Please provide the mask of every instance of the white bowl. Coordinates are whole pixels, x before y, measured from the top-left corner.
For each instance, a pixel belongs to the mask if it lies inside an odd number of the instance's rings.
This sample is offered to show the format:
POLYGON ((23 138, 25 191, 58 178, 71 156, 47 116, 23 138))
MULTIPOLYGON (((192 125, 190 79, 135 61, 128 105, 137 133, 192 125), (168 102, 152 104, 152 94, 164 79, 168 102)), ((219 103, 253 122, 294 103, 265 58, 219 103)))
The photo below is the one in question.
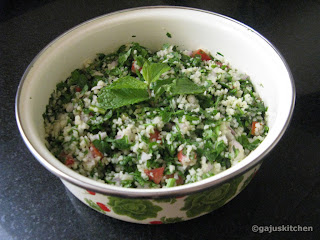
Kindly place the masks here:
MULTIPOLYGON (((101 211, 107 214, 124 220, 142 223, 159 222, 169 222, 168 216, 173 219, 176 215, 181 221, 209 212, 215 208, 209 207, 198 214, 186 214, 186 210, 181 210, 191 196, 197 196, 205 191, 215 190, 242 175, 242 178, 233 194, 223 204, 239 193, 249 181, 248 177, 259 168, 262 159, 278 142, 288 126, 294 108, 295 94, 294 82, 287 64, 276 48, 262 36, 251 28, 233 19, 214 13, 201 10, 179 7, 145 7, 136 9, 130 9, 105 15, 86 22, 70 30, 57 38, 38 54, 29 66, 23 76, 16 97, 16 116, 19 129, 26 144, 34 156, 50 171, 62 179, 65 185, 81 200, 87 203, 103 202, 111 211, 101 211), (111 53, 121 45, 132 41, 137 42, 153 50, 157 50, 165 43, 178 45, 180 49, 207 49, 212 53, 221 52, 233 67, 245 72, 250 76, 257 91, 268 107, 269 119, 269 133, 263 142, 240 163, 213 177, 194 183, 166 189, 127 189, 101 183, 85 177, 71 170, 54 157, 46 147, 44 141, 43 114, 49 98, 57 83, 67 78, 75 68, 80 68, 85 61, 94 58, 96 53, 101 52, 111 53), (140 202, 144 199, 164 198, 168 200, 176 196, 188 196, 172 203, 156 202, 163 209, 154 217, 141 219, 124 214, 120 209, 116 210, 109 196, 127 197, 140 202), (85 189, 96 192, 95 196, 90 194, 85 189), (172 38, 166 36, 167 31, 171 34, 172 38), (167 221, 163 220, 163 216, 167 217, 167 221)), ((90 205, 97 209, 96 204, 90 205)))

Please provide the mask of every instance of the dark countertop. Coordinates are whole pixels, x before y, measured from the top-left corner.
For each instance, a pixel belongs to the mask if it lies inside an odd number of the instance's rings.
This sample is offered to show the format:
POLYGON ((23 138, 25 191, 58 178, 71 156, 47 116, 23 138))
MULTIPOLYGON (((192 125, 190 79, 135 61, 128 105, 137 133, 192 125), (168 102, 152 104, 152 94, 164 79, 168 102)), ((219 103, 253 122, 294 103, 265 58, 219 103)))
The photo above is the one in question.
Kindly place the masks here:
POLYGON ((15 1, 1 0, 0 8, 0 125, 0 239, 162 239, 311 239, 315 239, 320 232, 320 116, 320 6, 319 1, 247 1, 208 1, 192 0, 180 1, 176 0, 146 1, 79 0, 43 1, 37 0, 15 1), (66 190, 58 178, 51 174, 35 160, 24 144, 17 128, 14 114, 15 96, 20 79, 25 69, 38 52, 56 37, 70 28, 88 19, 117 10, 145 5, 180 5, 210 10, 236 19, 254 28, 274 44, 284 56, 290 67, 295 81, 297 92, 296 106, 291 124, 281 141, 265 159, 260 170, 252 182, 239 196, 223 207, 207 215, 190 221, 168 225, 153 226, 132 224, 113 219, 100 214, 82 204, 66 190), (251 229, 252 225, 265 226, 291 225, 312 226, 314 232, 253 233, 251 229))

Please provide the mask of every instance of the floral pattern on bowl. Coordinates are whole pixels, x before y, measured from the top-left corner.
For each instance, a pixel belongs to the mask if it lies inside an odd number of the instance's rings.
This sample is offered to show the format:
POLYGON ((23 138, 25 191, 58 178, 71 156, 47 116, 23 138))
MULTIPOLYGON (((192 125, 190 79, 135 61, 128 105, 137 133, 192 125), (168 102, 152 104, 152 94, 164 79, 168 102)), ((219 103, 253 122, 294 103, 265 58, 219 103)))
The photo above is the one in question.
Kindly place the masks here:
POLYGON ((242 175, 236 177, 216 187, 211 188, 207 190, 182 197, 174 197, 159 199, 139 199, 115 197, 89 191, 62 180, 65 186, 80 200, 93 209, 105 215, 125 221, 144 224, 162 224, 173 223, 187 220, 204 215, 219 208, 228 202, 243 190, 249 183, 255 175, 261 164, 259 164, 242 175))

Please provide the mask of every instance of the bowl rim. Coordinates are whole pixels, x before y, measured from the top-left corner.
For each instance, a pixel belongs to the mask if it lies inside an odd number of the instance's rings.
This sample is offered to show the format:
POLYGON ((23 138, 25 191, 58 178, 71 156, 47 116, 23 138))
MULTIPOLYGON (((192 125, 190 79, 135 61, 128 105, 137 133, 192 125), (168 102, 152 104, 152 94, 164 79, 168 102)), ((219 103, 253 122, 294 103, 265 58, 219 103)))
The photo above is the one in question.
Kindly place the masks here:
POLYGON ((275 146, 281 139, 289 125, 292 118, 296 96, 296 90, 294 80, 292 74, 288 65, 284 58, 276 47, 268 40, 255 30, 245 24, 234 19, 218 13, 196 8, 177 6, 146 6, 126 9, 113 12, 90 19, 79 24, 66 31, 54 39, 35 56, 25 71, 20 81, 15 98, 15 115, 18 128, 23 139, 28 148, 35 158, 48 170, 60 178, 65 180, 79 187, 99 193, 115 196, 135 198, 158 198, 182 196, 201 191, 224 183, 239 175, 243 174, 258 164, 275 146), (292 88, 292 96, 289 114, 283 127, 275 139, 259 156, 240 168, 235 170, 224 176, 224 175, 217 174, 216 176, 220 176, 215 179, 207 181, 203 184, 203 180, 193 183, 171 188, 145 189, 126 188, 110 185, 93 180, 83 176, 78 178, 75 178, 66 173, 62 170, 55 167, 42 156, 38 153, 26 134, 22 125, 21 115, 19 106, 22 88, 29 72, 40 56, 55 42, 76 29, 94 21, 98 19, 128 12, 145 10, 147 9, 167 9, 193 11, 214 15, 225 19, 240 25, 251 31, 267 43, 275 52, 279 57, 284 65, 289 76, 292 88))

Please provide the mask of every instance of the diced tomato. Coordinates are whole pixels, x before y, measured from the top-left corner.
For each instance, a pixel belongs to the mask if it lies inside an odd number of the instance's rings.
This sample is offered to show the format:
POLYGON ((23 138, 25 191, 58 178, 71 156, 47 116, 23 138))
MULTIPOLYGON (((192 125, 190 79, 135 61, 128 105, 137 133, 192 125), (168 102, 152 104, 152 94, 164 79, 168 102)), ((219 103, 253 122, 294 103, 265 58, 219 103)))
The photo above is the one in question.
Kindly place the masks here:
POLYGON ((96 193, 92 191, 87 190, 88 193, 92 195, 96 195, 96 193))
POLYGON ((74 159, 70 154, 66 154, 65 152, 61 152, 60 155, 60 157, 64 162, 66 166, 70 167, 74 164, 75 160, 74 159))
POLYGON ((139 68, 136 67, 138 66, 136 61, 135 59, 132 63, 131 70, 133 73, 136 73, 136 71, 141 71, 142 67, 139 66, 139 68))
POLYGON ((184 179, 180 176, 179 175, 177 181, 176 179, 176 184, 179 185, 183 185, 184 183, 184 179))
POLYGON ((101 158, 103 158, 103 154, 94 146, 95 145, 91 143, 90 146, 90 150, 93 157, 94 158, 98 157, 99 156, 101 158))
POLYGON ((75 160, 74 159, 71 155, 67 155, 66 157, 65 164, 66 166, 70 167, 74 164, 75 160))
POLYGON ((154 133, 151 133, 149 134, 151 142, 152 141, 156 141, 161 140, 160 132, 156 129, 155 128, 154 133))
POLYGON ((214 63, 220 67, 223 65, 221 62, 217 61, 214 63))
POLYGON ((110 212, 110 209, 102 203, 98 202, 97 201, 97 205, 104 211, 110 212))
POLYGON ((75 89, 76 92, 81 92, 83 90, 78 86, 76 86, 75 89))
POLYGON ((258 122, 257 121, 253 121, 252 123, 251 132, 252 135, 257 135, 255 133, 256 129, 256 125, 258 122))
POLYGON ((159 167, 161 168, 151 169, 152 170, 145 169, 144 171, 149 178, 150 181, 151 179, 154 183, 159 184, 163 177, 164 167, 159 167))
MULTIPOLYGON (((188 157, 183 154, 183 150, 182 150, 180 151, 179 151, 177 155, 178 159, 181 163, 185 162, 185 159, 188 157)), ((194 154, 194 158, 196 159, 197 158, 197 154, 195 152, 194 154)))
POLYGON ((163 222, 159 221, 151 221, 150 224, 163 224, 163 222))
MULTIPOLYGON (((184 183, 184 179, 179 175, 178 174, 178 179, 176 179, 176 185, 178 186, 179 185, 183 185, 184 183)), ((170 178, 174 178, 174 174, 169 174, 171 175, 166 175, 166 178, 169 179, 170 178)))
POLYGON ((179 161, 182 162, 185 157, 184 153, 183 155, 183 150, 182 150, 180 151, 179 151, 177 156, 179 161))
POLYGON ((201 49, 199 49, 197 50, 192 53, 192 57, 196 57, 194 56, 199 55, 201 56, 201 60, 204 61, 212 60, 211 59, 211 57, 201 49))

